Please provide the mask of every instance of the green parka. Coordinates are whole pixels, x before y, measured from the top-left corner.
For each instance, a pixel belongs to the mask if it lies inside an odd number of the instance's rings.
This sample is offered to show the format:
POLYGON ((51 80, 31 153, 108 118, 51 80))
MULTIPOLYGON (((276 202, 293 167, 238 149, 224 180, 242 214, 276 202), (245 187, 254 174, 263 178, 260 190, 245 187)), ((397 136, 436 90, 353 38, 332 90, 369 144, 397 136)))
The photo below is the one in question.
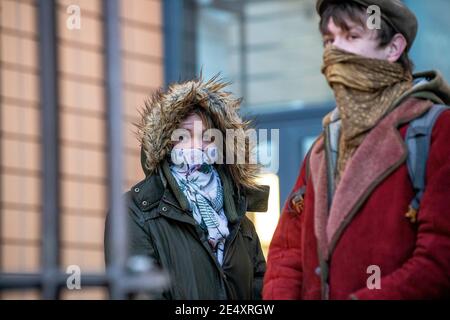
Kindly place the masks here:
MULTIPOLYGON (((207 236, 194 219, 186 198, 179 188, 170 170, 167 159, 170 149, 165 143, 193 105, 203 107, 219 130, 230 129, 246 129, 246 125, 237 114, 238 102, 221 90, 225 85, 213 80, 206 82, 196 80, 170 87, 167 93, 158 93, 148 103, 139 127, 142 147, 142 163, 146 178, 134 186, 126 194, 126 201, 128 209, 129 237, 129 255, 148 255, 170 274, 170 288, 155 298, 168 299, 260 299, 266 265, 258 237, 252 222, 246 216, 247 211, 266 211, 269 188, 265 186, 254 187, 254 168, 247 164, 215 165, 220 175, 224 191, 224 210, 229 222, 230 235, 226 238, 223 265, 219 265, 207 241, 207 236)), ((107 264, 112 254, 110 250, 107 217, 105 232, 105 259, 107 264)))

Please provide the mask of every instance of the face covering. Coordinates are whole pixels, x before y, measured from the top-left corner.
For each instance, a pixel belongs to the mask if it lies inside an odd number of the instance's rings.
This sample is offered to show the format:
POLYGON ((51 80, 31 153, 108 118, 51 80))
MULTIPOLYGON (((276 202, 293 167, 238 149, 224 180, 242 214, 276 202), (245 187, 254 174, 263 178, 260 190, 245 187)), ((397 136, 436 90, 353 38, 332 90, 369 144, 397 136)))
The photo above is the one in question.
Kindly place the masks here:
POLYGON ((195 166, 199 166, 203 164, 214 164, 218 159, 218 150, 216 146, 209 146, 204 150, 196 148, 173 148, 171 154, 171 160, 173 164, 178 165, 188 165, 192 167, 195 166))
POLYGON ((180 164, 171 163, 170 167, 173 175, 178 185, 188 200, 194 218, 207 235, 209 244, 220 265, 223 263, 223 259, 225 240, 229 234, 228 223, 223 206, 223 189, 220 178, 218 173, 212 164, 216 158, 213 154, 217 154, 217 149, 209 148, 205 151, 194 149, 180 149, 175 151, 178 160, 183 160, 180 164))
POLYGON ((341 50, 334 46, 328 46, 324 52, 322 71, 334 93, 342 122, 337 168, 337 176, 339 177, 345 168, 346 163, 367 134, 390 110, 395 100, 412 87, 412 74, 404 70, 400 63, 394 63, 384 60, 367 58, 341 50))

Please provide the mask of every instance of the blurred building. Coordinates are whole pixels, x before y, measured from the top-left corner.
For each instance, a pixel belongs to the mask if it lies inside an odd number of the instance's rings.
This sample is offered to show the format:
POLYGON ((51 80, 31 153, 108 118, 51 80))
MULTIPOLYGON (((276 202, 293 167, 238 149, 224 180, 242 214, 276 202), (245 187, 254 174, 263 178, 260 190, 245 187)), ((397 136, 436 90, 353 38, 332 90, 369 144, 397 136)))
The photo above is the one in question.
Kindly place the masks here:
MULTIPOLYGON (((302 160, 314 138, 321 131, 321 117, 333 107, 333 96, 320 72, 322 49, 314 0, 119 0, 123 111, 124 191, 143 178, 139 156, 139 143, 135 137, 133 124, 139 117, 138 110, 152 90, 172 82, 197 76, 202 71, 205 79, 220 71, 225 79, 232 81, 232 91, 243 99, 242 115, 252 119, 259 129, 279 129, 279 141, 271 141, 279 155, 278 169, 263 175, 260 180, 273 186, 269 212, 252 215, 266 251, 277 221, 280 209, 294 183, 302 160)), ((61 271, 70 265, 79 265, 83 271, 104 272, 103 249, 104 220, 107 208, 107 155, 108 147, 106 141, 107 107, 105 97, 105 46, 103 36, 105 24, 101 0, 57 0, 56 4, 58 21, 56 42, 59 58, 57 67, 59 99, 60 142, 61 228, 61 271), (76 8, 80 9, 80 26, 75 28, 72 19, 76 8)), ((40 46, 37 22, 39 0, 0 0, 0 238, 0 272, 38 272, 40 268, 42 199, 41 194, 41 110, 39 90, 41 84, 38 51, 40 46)), ((418 70, 437 68, 450 80, 450 62, 447 57, 450 49, 448 34, 450 23, 441 12, 450 12, 450 2, 443 0, 406 0, 420 20, 419 36, 411 54, 418 70)), ((62 291, 62 298, 107 298, 106 291, 100 288, 62 291)), ((0 298, 40 298, 39 290, 0 291, 0 298)))
MULTIPOLYGON (((103 245, 104 220, 107 208, 106 143, 104 83, 103 22, 101 0, 62 0, 57 2, 58 31, 57 42, 59 57, 58 71, 59 79, 60 111, 61 207, 61 257, 62 271, 69 265, 79 265, 82 271, 104 272, 103 245), (78 5, 81 10, 80 29, 69 29, 67 25, 72 13, 69 9, 69 5, 78 5)), ((39 76, 37 20, 37 0, 0 0, 1 84, 1 272, 37 272, 40 265, 40 238, 41 192, 39 76)), ((120 1, 123 80, 124 167, 125 175, 124 190, 143 178, 139 155, 139 143, 135 137, 133 124, 138 118, 138 109, 152 90, 163 85, 163 52, 162 3, 158 0, 120 1)), ((87 288, 82 290, 62 291, 63 298, 105 298, 104 290, 87 288)), ((3 293, 4 297, 30 298, 38 296, 37 292, 29 291, 25 293, 19 292, 3 293)))

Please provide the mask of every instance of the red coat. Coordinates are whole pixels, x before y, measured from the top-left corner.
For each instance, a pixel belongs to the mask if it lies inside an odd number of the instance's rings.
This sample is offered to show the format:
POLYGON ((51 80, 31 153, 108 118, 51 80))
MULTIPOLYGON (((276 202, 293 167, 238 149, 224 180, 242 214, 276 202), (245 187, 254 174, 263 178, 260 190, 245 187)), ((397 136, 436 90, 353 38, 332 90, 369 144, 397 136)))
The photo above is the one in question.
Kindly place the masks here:
POLYGON ((383 119, 378 126, 372 129, 349 162, 335 193, 333 203, 328 211, 326 165, 322 137, 312 148, 309 164, 311 173, 306 181, 306 167, 304 163, 293 190, 293 194, 306 185, 303 208, 294 209, 289 200, 285 205, 270 247, 262 297, 269 299, 424 299, 450 297, 450 111, 445 111, 437 121, 433 130, 426 177, 427 184, 415 224, 405 216, 414 194, 406 166, 407 149, 403 139, 409 122, 429 109, 431 102, 417 99, 409 99, 383 119), (368 273, 368 266, 377 265, 381 273, 381 289, 368 289, 367 282, 373 272, 368 273))

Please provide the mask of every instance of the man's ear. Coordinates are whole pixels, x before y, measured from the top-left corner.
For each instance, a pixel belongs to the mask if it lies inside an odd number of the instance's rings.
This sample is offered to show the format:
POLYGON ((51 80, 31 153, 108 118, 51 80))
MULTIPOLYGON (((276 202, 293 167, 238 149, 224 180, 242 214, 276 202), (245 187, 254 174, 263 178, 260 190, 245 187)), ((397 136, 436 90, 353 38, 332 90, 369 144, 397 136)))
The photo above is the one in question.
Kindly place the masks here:
POLYGON ((398 61, 401 56, 405 51, 407 46, 407 40, 402 34, 398 33, 394 35, 394 36, 389 44, 386 49, 387 49, 387 60, 392 63, 398 61))

